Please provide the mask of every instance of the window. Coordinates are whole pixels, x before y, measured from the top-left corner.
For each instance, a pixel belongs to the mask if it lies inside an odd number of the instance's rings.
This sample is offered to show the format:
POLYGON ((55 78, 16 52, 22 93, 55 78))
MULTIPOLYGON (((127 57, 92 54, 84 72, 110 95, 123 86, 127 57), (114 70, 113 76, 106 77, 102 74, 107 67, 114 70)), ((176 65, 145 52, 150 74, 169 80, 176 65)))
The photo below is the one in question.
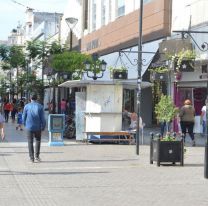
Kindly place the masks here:
POLYGON ((125 0, 117 0, 117 16, 119 17, 125 15, 125 0))
POLYGON ((87 29, 88 27, 88 0, 85 0, 84 13, 83 17, 84 15, 84 22, 83 20, 84 24, 84 29, 87 29))
POLYGON ((92 3, 92 31, 96 30, 96 0, 93 0, 92 3))
POLYGON ((106 21, 106 0, 104 0, 102 1, 101 10, 101 24, 102 26, 105 25, 106 21))

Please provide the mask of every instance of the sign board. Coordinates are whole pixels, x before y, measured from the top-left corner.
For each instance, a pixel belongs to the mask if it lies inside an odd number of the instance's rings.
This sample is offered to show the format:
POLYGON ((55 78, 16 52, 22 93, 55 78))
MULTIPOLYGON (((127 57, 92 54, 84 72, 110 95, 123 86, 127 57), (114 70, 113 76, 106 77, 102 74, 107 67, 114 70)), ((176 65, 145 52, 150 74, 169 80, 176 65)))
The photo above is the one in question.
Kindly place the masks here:
POLYGON ((65 124, 65 115, 63 114, 50 114, 48 118, 48 125, 49 137, 49 141, 48 145, 51 146, 62 146, 64 145, 63 140, 63 135, 65 124))

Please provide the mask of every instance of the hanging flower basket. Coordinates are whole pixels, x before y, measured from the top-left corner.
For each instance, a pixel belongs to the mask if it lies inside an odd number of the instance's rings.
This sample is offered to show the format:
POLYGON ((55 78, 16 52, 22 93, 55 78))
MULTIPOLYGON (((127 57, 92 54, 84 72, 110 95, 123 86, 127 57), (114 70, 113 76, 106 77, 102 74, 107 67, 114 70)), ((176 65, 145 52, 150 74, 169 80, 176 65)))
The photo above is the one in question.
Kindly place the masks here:
POLYGON ((184 50, 186 51, 182 51, 174 55, 169 57, 169 59, 173 62, 174 68, 173 67, 174 71, 175 72, 193 72, 194 70, 194 66, 196 55, 196 53, 194 51, 190 50, 184 50))
POLYGON ((110 78, 113 79, 127 79, 128 77, 128 70, 124 67, 109 67, 110 73, 110 78))
POLYGON ((166 67, 155 67, 157 68, 153 68, 149 69, 150 73, 150 80, 155 81, 166 81, 167 83, 168 79, 168 68, 166 67))

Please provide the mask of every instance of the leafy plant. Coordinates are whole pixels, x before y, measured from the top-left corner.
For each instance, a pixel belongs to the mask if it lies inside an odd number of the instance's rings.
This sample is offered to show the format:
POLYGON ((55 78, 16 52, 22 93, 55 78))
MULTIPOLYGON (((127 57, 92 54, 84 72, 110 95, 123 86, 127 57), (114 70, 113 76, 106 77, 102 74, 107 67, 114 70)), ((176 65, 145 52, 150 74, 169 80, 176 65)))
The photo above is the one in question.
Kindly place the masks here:
POLYGON ((164 66, 162 66, 160 67, 150 68, 149 71, 152 72, 160 73, 164 73, 168 72, 168 68, 164 66))
POLYGON ((65 52, 53 55, 51 60, 50 62, 50 66, 57 72, 67 72, 72 74, 73 78, 74 79, 81 78, 82 73, 83 73, 85 68, 84 61, 87 60, 91 61, 91 57, 90 56, 85 54, 80 54, 82 53, 74 51, 70 52, 66 51, 65 52))
POLYGON ((172 120, 176 115, 178 111, 178 109, 174 104, 170 96, 165 95, 161 95, 161 98, 157 105, 156 103, 155 109, 156 117, 160 122, 166 121, 167 122, 173 121, 172 120))
POLYGON ((172 61, 174 64, 176 61, 176 71, 179 71, 179 69, 183 60, 194 60, 196 58, 196 54, 195 51, 189 50, 183 50, 178 53, 174 55, 168 55, 168 59, 172 61))
POLYGON ((123 66, 113 67, 114 66, 109 66, 108 68, 110 72, 117 71, 127 71, 127 68, 123 66))

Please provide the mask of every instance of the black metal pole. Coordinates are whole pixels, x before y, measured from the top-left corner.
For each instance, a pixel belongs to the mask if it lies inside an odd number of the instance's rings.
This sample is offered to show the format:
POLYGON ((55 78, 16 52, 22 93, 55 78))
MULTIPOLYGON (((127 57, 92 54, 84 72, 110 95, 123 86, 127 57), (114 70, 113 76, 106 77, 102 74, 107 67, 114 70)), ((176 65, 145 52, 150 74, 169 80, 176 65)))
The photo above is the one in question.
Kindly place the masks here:
MULTIPOLYGON (((205 155, 204 170, 204 177, 207 178, 208 178, 208 78, 207 80, 207 91, 206 106, 206 130, 205 134, 206 132, 206 136, 205 151, 205 155)), ((208 72, 207 75, 208 77, 208 72)))
POLYGON ((141 74, 142 66, 142 30, 143 12, 143 0, 140 0, 140 5, 139 26, 139 32, 138 49, 138 70, 137 87, 137 113, 138 119, 137 123, 136 140, 136 154, 139 155, 139 147, 140 131, 139 124, 140 126, 141 106, 141 86, 142 78, 141 74))
POLYGON ((70 27, 70 51, 72 51, 72 29, 70 27))

